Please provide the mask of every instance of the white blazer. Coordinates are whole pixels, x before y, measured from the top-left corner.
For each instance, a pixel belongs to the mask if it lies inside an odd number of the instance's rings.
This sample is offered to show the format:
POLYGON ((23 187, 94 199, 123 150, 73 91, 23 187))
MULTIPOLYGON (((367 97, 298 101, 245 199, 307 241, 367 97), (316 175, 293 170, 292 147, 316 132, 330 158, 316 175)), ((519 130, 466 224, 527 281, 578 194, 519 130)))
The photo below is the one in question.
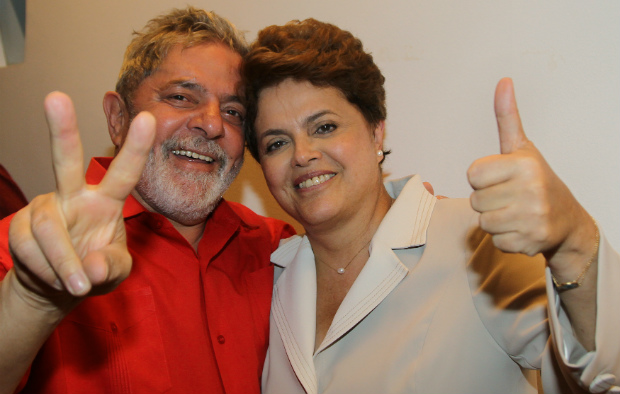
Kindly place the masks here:
POLYGON ((588 354, 574 338, 564 312, 558 305, 558 299, 542 258, 503 253, 494 247, 489 237, 478 228, 478 217, 466 199, 437 199, 426 191, 418 176, 385 185, 391 195, 398 197, 371 241, 369 259, 342 303, 322 344, 314 351, 316 316, 316 273, 313 253, 307 237, 293 237, 272 254, 276 274, 270 322, 270 344, 261 384, 265 394, 326 393, 384 394, 399 393, 537 393, 536 375, 527 369, 542 369, 542 381, 546 393, 575 392, 577 388, 568 389, 556 365, 593 392, 619 392, 620 369, 620 285, 620 256, 611 249, 602 235, 599 256, 599 298, 596 341, 604 346, 588 354), (549 349, 550 325, 559 353, 549 349))

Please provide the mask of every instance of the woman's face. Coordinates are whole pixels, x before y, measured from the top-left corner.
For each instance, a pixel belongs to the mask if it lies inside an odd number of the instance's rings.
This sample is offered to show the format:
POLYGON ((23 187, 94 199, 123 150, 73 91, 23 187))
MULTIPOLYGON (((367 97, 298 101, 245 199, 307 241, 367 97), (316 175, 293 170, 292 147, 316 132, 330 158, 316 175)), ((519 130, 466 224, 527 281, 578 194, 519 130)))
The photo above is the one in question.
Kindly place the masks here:
POLYGON ((373 210, 382 187, 382 179, 379 163, 382 157, 377 154, 383 147, 384 122, 372 128, 357 108, 348 102, 338 89, 330 87, 317 87, 308 82, 288 79, 273 87, 264 89, 259 95, 257 116, 255 124, 260 161, 269 189, 283 209, 305 227, 333 226, 366 208, 373 210))

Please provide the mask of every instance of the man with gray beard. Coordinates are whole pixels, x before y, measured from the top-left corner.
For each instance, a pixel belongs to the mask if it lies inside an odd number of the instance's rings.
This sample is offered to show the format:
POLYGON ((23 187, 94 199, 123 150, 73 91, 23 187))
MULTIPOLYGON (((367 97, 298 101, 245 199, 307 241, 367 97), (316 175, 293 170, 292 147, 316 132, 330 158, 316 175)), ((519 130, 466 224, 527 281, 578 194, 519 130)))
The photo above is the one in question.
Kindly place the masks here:
POLYGON ((115 158, 94 158, 83 178, 82 151, 71 100, 62 93, 51 93, 45 100, 57 186, 56 192, 35 198, 28 206, 0 223, 0 393, 24 392, 33 393, 259 393, 259 382, 266 351, 273 271, 268 258, 281 239, 292 234, 292 228, 279 221, 258 216, 244 206, 222 200, 222 196, 242 167, 244 147, 242 128, 245 109, 239 98, 239 64, 247 49, 244 39, 225 18, 189 7, 155 18, 134 38, 127 50, 115 92, 105 93, 104 108, 110 135, 116 149, 115 158))
POLYGON ((221 198, 241 169, 242 161, 236 161, 227 172, 227 163, 231 160, 223 149, 215 141, 200 135, 194 138, 180 141, 178 137, 173 137, 165 142, 159 152, 151 151, 141 178, 136 186, 139 195, 144 201, 160 207, 159 212, 170 219, 182 215, 177 221, 196 221, 203 222, 205 217, 217 206, 221 198), (173 166, 166 165, 168 161, 176 156, 185 156, 191 159, 200 160, 196 151, 201 151, 213 159, 224 164, 215 172, 201 173, 187 172, 173 166), (190 200, 184 197, 188 193, 202 197, 195 200, 190 200), (168 181, 177 178, 182 180, 180 186, 168 181), (188 150, 178 150, 178 146, 190 146, 188 150))

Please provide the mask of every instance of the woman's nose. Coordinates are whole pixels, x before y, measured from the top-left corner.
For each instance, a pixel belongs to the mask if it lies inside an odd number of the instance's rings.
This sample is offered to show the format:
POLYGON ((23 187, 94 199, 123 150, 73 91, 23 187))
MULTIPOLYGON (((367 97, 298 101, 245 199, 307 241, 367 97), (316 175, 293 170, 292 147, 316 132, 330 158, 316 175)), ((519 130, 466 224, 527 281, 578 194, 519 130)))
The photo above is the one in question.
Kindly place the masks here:
POLYGON ((314 160, 319 159, 322 155, 315 142, 314 142, 309 138, 302 138, 295 141, 295 145, 294 154, 292 162, 293 165, 303 167, 307 166, 314 160))

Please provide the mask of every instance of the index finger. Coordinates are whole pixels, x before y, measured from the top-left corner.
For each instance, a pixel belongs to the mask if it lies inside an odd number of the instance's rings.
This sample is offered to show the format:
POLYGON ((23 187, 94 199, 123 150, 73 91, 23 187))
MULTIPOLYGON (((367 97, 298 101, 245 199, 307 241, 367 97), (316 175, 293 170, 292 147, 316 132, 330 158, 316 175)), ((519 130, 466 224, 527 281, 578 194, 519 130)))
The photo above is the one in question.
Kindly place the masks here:
POLYGON ((108 170, 99 187, 104 194, 121 201, 125 200, 140 178, 152 147, 155 136, 155 118, 149 112, 142 112, 135 117, 131 124, 126 138, 121 149, 110 165, 108 170))
POLYGON ((79 190, 84 186, 83 165, 83 151, 76 120, 75 111, 71 100, 66 94, 59 92, 52 92, 45 97, 44 105, 46 117, 50 133, 50 137, 53 166, 57 188, 60 196, 66 196, 79 190))

